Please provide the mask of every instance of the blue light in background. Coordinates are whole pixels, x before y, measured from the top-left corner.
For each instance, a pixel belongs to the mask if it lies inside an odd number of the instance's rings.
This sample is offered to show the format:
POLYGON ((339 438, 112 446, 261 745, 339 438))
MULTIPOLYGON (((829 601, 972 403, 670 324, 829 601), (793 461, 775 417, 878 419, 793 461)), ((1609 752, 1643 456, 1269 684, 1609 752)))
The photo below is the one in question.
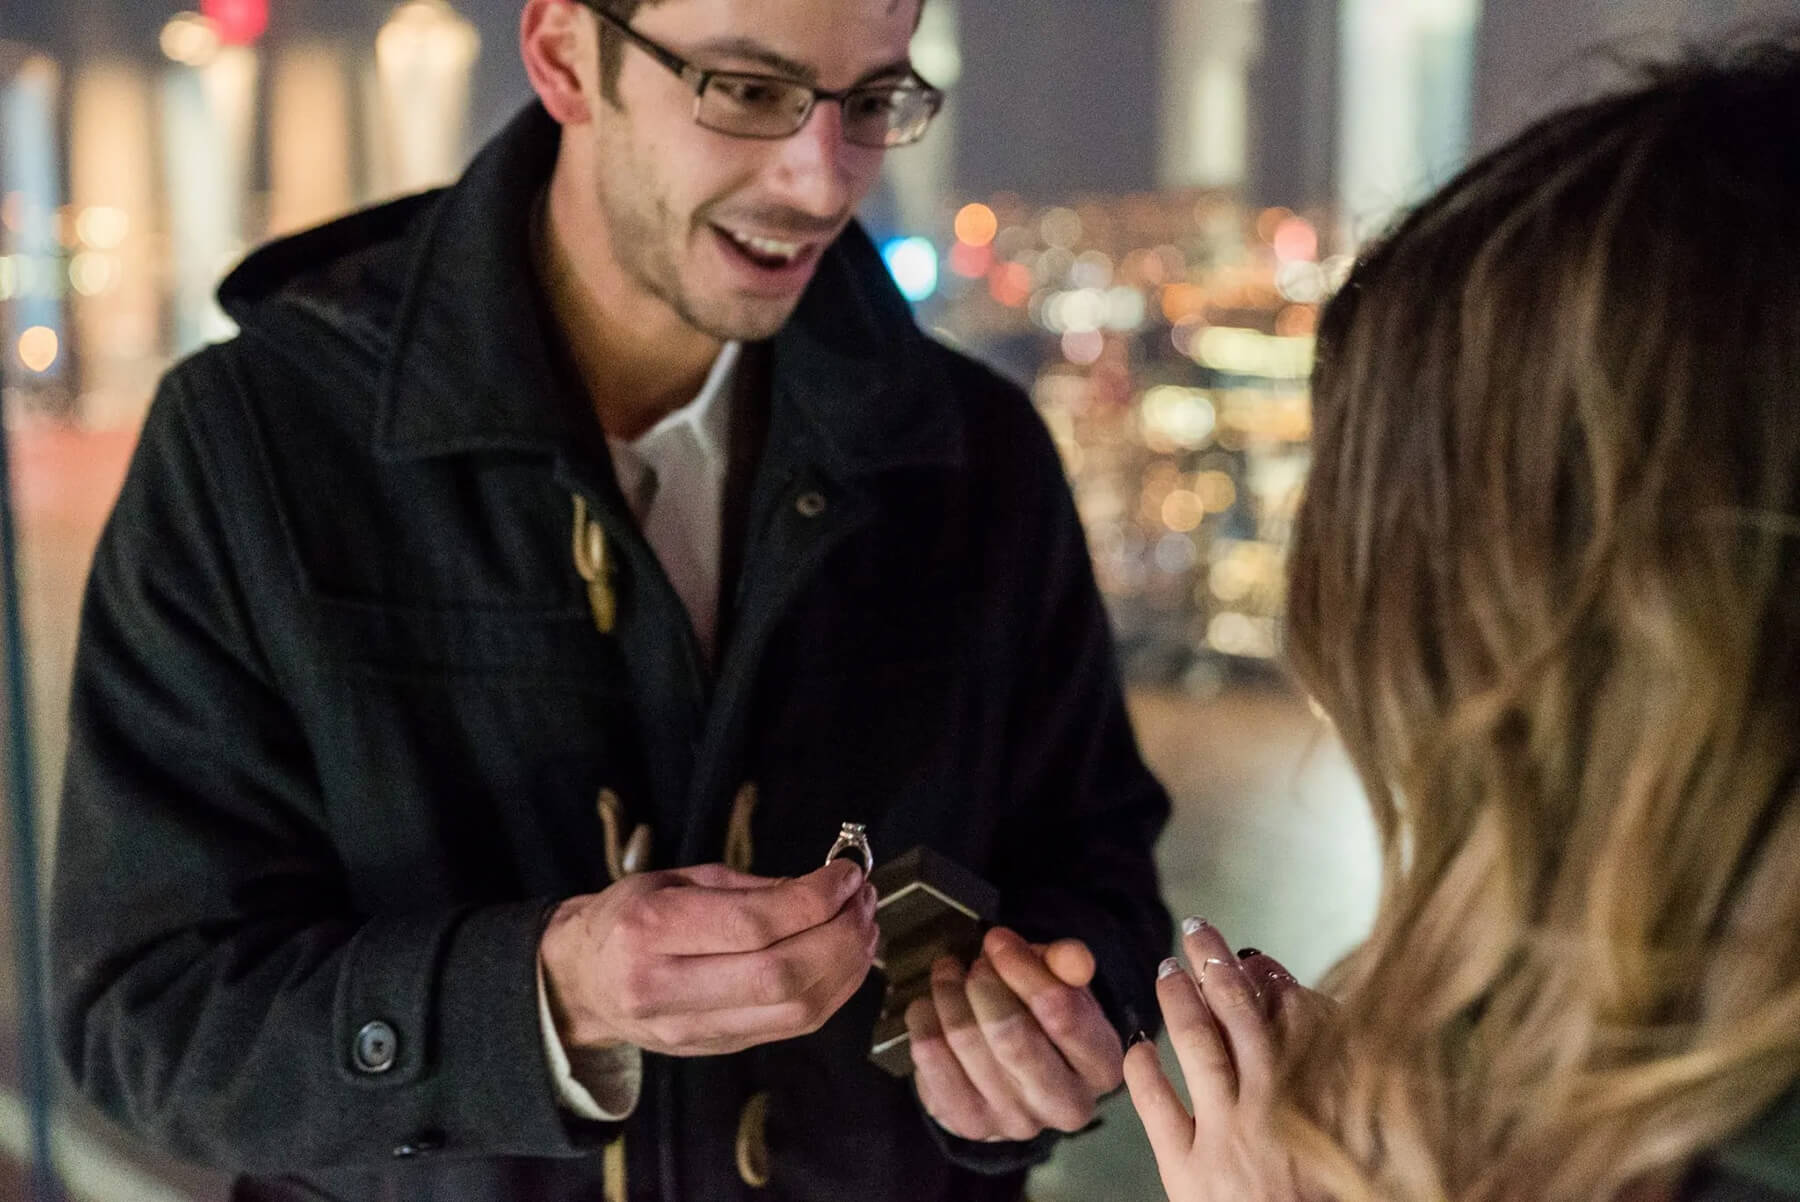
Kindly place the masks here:
POLYGON ((923 237, 915 236, 893 239, 882 245, 882 256, 903 295, 916 304, 928 298, 937 290, 939 280, 939 260, 937 250, 930 240, 923 237))

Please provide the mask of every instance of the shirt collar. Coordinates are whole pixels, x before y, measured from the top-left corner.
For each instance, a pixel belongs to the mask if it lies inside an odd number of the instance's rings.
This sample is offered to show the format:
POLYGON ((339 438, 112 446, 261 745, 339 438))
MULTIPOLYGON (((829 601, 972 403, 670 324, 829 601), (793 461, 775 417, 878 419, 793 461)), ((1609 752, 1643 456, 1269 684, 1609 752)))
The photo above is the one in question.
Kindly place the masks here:
POLYGON ((741 355, 742 344, 734 341, 725 344, 716 358, 700 391, 693 400, 665 416, 650 429, 636 439, 624 444, 640 455, 652 455, 656 445, 678 426, 688 426, 712 470, 722 471, 728 450, 731 387, 736 366, 741 355))

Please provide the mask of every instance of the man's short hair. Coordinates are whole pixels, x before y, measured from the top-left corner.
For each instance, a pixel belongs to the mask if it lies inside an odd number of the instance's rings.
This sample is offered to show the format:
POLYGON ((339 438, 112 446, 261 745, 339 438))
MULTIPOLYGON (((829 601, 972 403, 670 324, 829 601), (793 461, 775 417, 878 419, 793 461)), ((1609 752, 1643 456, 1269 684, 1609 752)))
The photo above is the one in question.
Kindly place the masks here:
MULTIPOLYGON (((599 35, 599 57, 601 73, 601 89, 603 97, 615 106, 618 106, 617 83, 622 64, 626 40, 601 23, 599 35)), ((627 23, 644 4, 659 4, 663 0, 597 0, 607 11, 627 23)))

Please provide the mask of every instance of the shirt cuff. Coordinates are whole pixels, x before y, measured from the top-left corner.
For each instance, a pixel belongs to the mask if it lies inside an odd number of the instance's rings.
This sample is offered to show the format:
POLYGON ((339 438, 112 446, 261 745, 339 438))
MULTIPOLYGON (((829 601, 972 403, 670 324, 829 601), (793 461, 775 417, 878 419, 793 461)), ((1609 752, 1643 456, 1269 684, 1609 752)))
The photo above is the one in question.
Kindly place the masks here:
POLYGON ((537 971, 538 1010, 544 1050, 561 1106, 581 1118, 599 1122, 619 1122, 629 1117, 637 1106, 642 1084, 642 1049, 630 1044, 583 1053, 579 1079, 556 1029, 540 961, 537 971))

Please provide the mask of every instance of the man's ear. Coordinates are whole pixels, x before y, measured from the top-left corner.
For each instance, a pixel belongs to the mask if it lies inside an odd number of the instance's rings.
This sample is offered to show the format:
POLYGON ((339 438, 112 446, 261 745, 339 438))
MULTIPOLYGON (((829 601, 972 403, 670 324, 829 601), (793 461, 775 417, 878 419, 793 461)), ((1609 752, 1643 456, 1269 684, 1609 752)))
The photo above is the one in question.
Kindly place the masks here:
POLYGON ((533 88, 550 116, 562 125, 584 124, 593 118, 591 95, 597 95, 598 53, 593 18, 574 0, 527 0, 520 17, 520 55, 533 88))

